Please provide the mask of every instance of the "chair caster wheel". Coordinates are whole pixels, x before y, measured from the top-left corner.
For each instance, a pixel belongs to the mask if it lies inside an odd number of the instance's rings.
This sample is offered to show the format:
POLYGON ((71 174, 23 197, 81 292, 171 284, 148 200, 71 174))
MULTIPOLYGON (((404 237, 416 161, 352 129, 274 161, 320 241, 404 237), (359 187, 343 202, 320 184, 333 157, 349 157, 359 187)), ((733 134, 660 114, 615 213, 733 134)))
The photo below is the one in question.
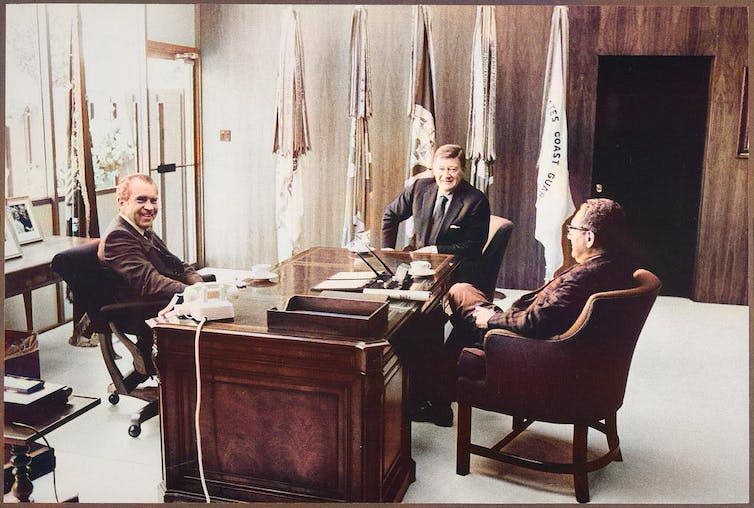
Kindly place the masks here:
POLYGON ((128 434, 132 437, 136 437, 140 435, 141 431, 141 429, 140 425, 131 425, 128 430, 128 434))
POLYGON ((108 397, 108 401, 112 404, 114 405, 118 403, 119 401, 119 397, 118 393, 112 392, 108 397))

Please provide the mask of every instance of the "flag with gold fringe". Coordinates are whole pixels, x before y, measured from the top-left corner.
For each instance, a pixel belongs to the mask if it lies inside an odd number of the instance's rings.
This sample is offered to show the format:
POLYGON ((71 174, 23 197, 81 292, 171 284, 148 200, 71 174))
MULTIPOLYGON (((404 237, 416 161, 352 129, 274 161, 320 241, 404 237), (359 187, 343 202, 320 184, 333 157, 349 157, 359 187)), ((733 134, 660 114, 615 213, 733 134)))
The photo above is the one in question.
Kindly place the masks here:
POLYGON ((485 193, 493 182, 493 164, 496 158, 495 147, 495 116, 497 77, 497 52, 495 10, 495 6, 478 6, 477 11, 471 59, 471 69, 469 115, 467 138, 467 156, 470 160, 469 182, 478 189, 485 193))
MULTIPOLYGON (((434 61, 429 8, 424 5, 416 5, 414 10, 408 108, 408 114, 410 119, 408 160, 405 172, 405 186, 411 186, 417 177, 428 176, 427 170, 431 169, 436 143, 434 61)), ((400 224, 396 247, 410 243, 413 236, 413 217, 400 224)))
POLYGON ((69 50, 69 76, 70 82, 68 111, 67 164, 63 178, 66 231, 69 236, 76 236, 96 238, 100 236, 96 201, 95 184, 87 99, 84 61, 81 40, 82 36, 80 6, 77 6, 71 28, 69 50))
POLYGON ((342 238, 342 245, 347 246, 355 239, 369 241, 365 221, 367 216, 368 198, 371 191, 371 156, 368 123, 372 113, 367 26, 367 11, 362 7, 355 7, 353 13, 351 35, 351 62, 349 112, 351 120, 349 154, 346 187, 346 198, 342 238))
POLYGON ((283 15, 277 93, 277 104, 273 151, 278 157, 276 172, 276 225, 278 261, 286 259, 296 252, 299 245, 303 212, 303 197, 297 172, 299 158, 310 149, 310 143, 304 85, 304 71, 303 52, 298 15, 294 9, 286 9, 283 15))

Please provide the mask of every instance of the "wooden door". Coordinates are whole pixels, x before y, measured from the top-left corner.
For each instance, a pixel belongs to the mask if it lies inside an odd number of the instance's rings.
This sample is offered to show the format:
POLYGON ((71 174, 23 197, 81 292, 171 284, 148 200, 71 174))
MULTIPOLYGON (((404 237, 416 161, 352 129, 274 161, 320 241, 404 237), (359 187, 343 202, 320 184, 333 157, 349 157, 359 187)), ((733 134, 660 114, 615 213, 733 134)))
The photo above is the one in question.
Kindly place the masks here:
POLYGON ((663 294, 690 298, 693 284, 703 158, 706 134, 711 57, 603 56, 599 60, 592 196, 615 199, 624 206, 641 263, 660 277, 663 283, 663 294))

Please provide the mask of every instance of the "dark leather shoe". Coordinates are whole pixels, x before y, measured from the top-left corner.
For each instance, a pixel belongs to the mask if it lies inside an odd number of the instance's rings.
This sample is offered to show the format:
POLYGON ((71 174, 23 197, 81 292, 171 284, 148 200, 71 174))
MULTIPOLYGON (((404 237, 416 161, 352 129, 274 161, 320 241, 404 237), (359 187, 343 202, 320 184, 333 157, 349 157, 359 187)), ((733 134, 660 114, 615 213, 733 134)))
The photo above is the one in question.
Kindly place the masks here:
POLYGON ((442 427, 453 427, 453 413, 450 404, 434 404, 429 401, 422 401, 409 410, 409 415, 411 420, 417 422, 430 422, 442 427))
POLYGON ((433 423, 438 426, 443 427, 452 427, 453 425, 454 417, 452 409, 449 403, 448 404, 436 405, 433 406, 434 410, 434 418, 433 423))

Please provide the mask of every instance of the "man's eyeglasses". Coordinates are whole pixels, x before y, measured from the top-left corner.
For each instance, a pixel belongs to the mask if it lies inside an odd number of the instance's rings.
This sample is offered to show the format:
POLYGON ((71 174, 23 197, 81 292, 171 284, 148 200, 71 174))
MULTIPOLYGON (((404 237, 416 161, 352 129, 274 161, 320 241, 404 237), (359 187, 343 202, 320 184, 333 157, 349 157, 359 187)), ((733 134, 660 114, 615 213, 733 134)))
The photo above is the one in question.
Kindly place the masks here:
POLYGON ((588 231, 592 231, 588 228, 580 227, 571 225, 571 224, 566 225, 566 226, 569 231, 572 230, 587 232, 588 231))

